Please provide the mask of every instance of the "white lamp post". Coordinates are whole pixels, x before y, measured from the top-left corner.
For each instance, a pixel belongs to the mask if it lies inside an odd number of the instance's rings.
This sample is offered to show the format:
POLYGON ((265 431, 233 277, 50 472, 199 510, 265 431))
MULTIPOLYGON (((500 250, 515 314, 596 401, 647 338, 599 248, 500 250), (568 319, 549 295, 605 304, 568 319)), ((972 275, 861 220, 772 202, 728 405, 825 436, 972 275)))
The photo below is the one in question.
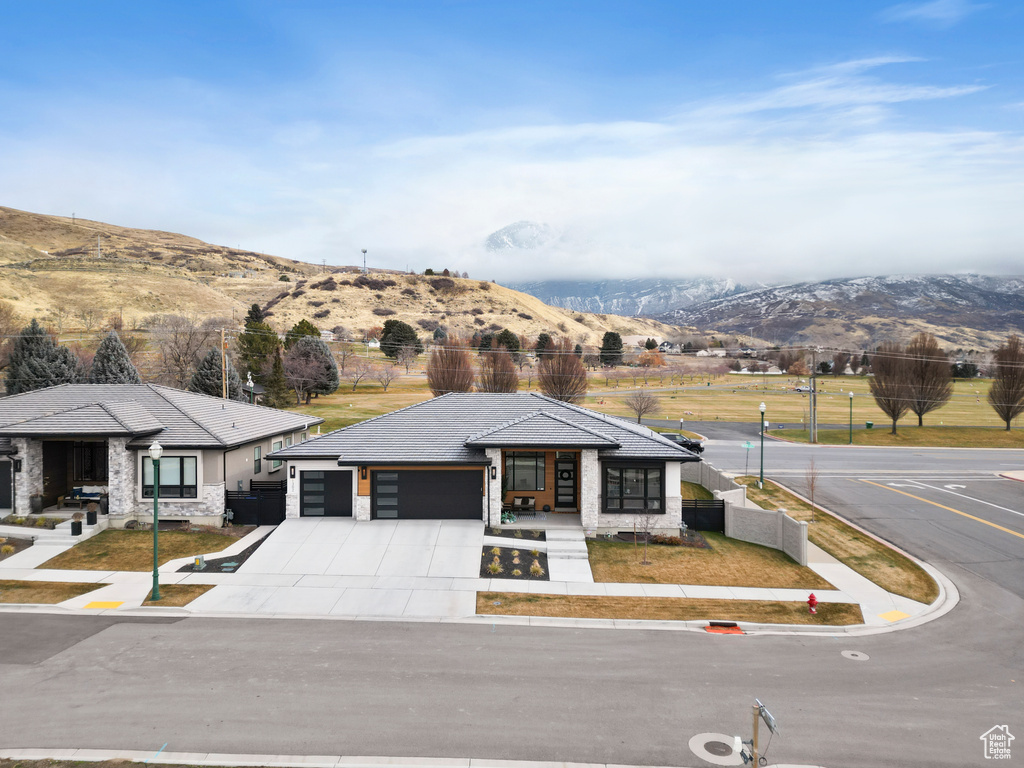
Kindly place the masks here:
POLYGON ((158 557, 158 505, 160 478, 160 460, 163 450, 158 442, 154 441, 148 450, 153 466, 153 481, 154 497, 153 514, 153 583, 151 600, 156 601, 160 599, 159 590, 158 557))

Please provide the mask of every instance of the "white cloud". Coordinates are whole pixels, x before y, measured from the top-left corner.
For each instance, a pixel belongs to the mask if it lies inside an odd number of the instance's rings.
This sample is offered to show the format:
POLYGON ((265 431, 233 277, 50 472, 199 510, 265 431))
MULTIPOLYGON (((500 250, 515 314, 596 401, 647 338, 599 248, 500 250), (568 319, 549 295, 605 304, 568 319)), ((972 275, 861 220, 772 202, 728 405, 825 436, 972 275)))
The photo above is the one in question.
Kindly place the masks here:
POLYGON ((881 19, 888 22, 919 22, 942 27, 949 27, 958 23, 970 14, 987 8, 989 4, 981 3, 974 3, 967 0, 933 0, 923 3, 902 3, 884 10, 880 15, 881 19))

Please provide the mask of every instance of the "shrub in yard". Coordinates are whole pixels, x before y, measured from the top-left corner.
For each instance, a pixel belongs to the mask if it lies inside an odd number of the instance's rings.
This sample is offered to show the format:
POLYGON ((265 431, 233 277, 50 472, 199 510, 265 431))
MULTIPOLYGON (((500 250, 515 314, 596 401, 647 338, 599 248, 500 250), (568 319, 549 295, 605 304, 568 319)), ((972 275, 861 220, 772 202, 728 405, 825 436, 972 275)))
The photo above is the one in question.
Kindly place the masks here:
POLYGON ((499 547, 493 547, 490 551, 490 553, 496 556, 500 556, 501 552, 501 548, 499 547))
POLYGON ((491 562, 487 567, 487 571, 494 575, 502 573, 503 569, 500 562, 491 562))
POLYGON ((665 545, 680 546, 684 543, 681 538, 677 536, 668 536, 659 534, 651 537, 651 543, 665 545))
POLYGON ((36 527, 46 527, 49 523, 48 519, 44 517, 39 517, 35 523, 36 527))
POLYGON ((330 313, 330 309, 323 309, 314 313, 313 316, 316 319, 327 317, 330 313))
POLYGON ((0 549, 0 555, 7 557, 15 553, 15 548, 11 545, 3 545, 0 549))
POLYGON ((374 315, 381 316, 389 316, 397 314, 395 311, 387 308, 379 307, 375 307, 372 311, 374 315))
POLYGON ((530 574, 536 577, 544 576, 544 570, 537 559, 533 563, 530 567, 530 574))
POLYGON ((539 555, 539 550, 535 549, 534 549, 529 553, 536 559, 539 555))
POLYGON ((511 575, 515 577, 519 577, 522 575, 522 571, 519 569, 514 569, 511 573, 511 575))
POLYGON ((345 286, 352 286, 352 282, 349 280, 343 280, 338 284, 345 286))

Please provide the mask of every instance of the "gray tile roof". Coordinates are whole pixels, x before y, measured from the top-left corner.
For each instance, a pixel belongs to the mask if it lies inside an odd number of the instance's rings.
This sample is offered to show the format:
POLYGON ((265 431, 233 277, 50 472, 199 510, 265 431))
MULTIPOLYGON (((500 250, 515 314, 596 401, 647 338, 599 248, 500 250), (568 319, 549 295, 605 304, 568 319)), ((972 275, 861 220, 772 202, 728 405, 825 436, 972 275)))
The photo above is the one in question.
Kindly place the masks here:
POLYGON ((619 447, 619 443, 606 435, 585 426, 575 424, 556 414, 537 411, 525 416, 518 418, 471 436, 465 442, 466 446, 479 447, 519 447, 524 446, 553 447, 604 448, 619 447))
POLYGON ((0 399, 0 436, 67 436, 83 435, 132 436, 131 447, 147 447, 154 436, 165 447, 213 448, 234 446, 321 423, 323 419, 151 384, 67 384, 0 399))
MULTIPOLYGON (((646 428, 614 417, 531 393, 500 394, 480 393, 452 393, 344 428, 270 454, 273 458, 296 459, 312 458, 337 460, 343 464, 386 463, 485 463, 485 449, 479 444, 467 445, 467 441, 478 439, 496 429, 510 429, 510 436, 520 437, 530 431, 539 414, 551 416, 550 425, 567 436, 572 428, 577 439, 590 441, 589 447, 602 438, 612 443, 598 447, 601 458, 699 461, 698 457, 646 428), (525 426, 518 431, 513 424, 525 426)), ((516 442, 513 447, 529 447, 524 443, 516 442)))

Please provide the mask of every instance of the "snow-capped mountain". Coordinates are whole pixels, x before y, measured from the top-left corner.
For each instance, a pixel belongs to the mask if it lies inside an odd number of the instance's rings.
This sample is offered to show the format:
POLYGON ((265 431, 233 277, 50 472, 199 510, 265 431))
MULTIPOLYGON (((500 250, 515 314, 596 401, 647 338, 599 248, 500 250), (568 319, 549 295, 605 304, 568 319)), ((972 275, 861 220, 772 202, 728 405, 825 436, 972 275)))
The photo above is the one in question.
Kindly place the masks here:
POLYGON ((631 316, 652 316, 748 290, 731 279, 699 278, 674 280, 646 278, 594 281, 544 281, 511 283, 508 287, 534 296, 549 304, 576 311, 631 316))
POLYGON ((783 343, 824 343, 845 337, 860 343, 870 343, 893 337, 902 340, 918 330, 929 330, 949 342, 969 344, 1024 329, 1024 277, 965 275, 902 275, 840 279, 767 287, 668 311, 657 317, 664 322, 743 334, 783 343))
POLYGON ((555 239, 554 231, 547 225, 529 221, 518 221, 494 232, 488 236, 485 242, 485 247, 492 252, 498 252, 511 249, 533 249, 541 247, 551 242, 555 239))

